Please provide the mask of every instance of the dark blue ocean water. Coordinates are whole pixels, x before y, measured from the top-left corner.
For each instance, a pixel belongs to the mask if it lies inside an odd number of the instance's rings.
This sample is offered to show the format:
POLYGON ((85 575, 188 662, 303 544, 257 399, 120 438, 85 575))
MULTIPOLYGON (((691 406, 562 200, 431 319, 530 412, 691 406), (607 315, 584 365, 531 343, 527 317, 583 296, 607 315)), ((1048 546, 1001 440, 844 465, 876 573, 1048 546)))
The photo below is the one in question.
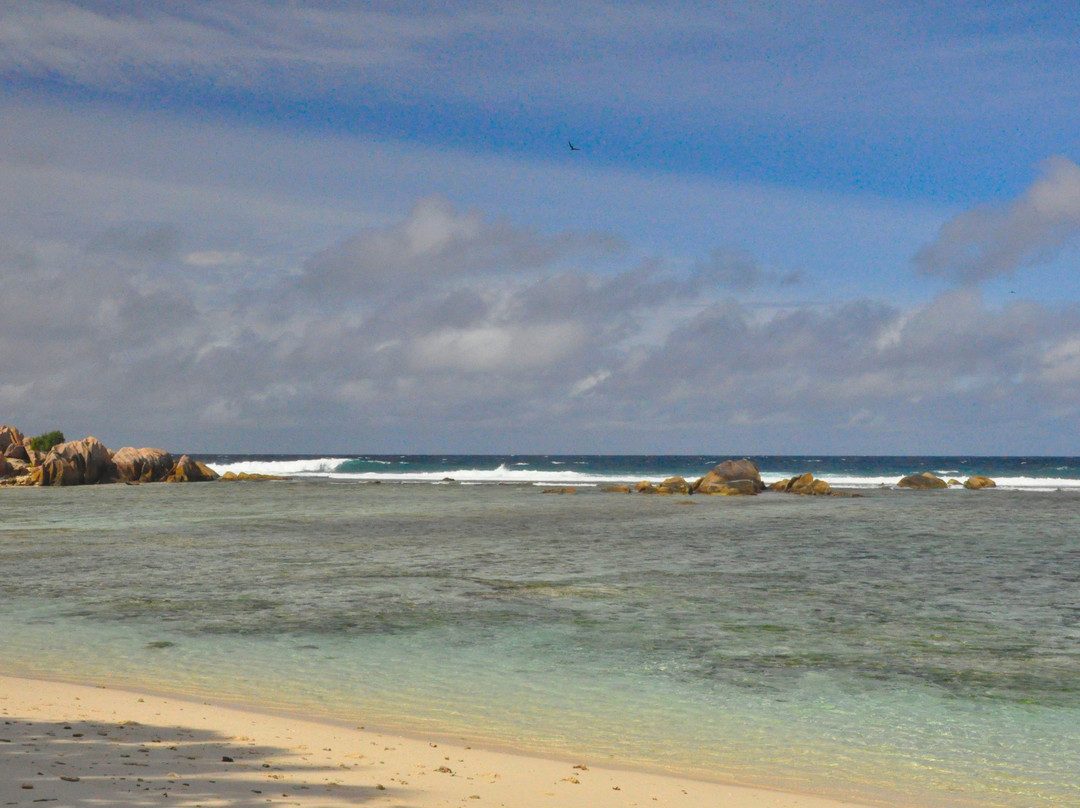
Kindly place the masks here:
MULTIPOLYGON (((596 484, 647 479, 659 480, 676 475, 695 480, 727 457, 719 455, 681 456, 575 455, 340 455, 334 456, 302 455, 224 455, 200 457, 217 468, 289 474, 406 482, 436 482, 450 479, 460 482, 534 482, 538 484, 596 484)), ((891 485, 906 474, 931 471, 945 478, 965 479, 975 474, 992 477, 1001 487, 1018 488, 1080 487, 1080 458, 1058 457, 902 456, 751 456, 767 482, 808 472, 840 487, 865 487, 891 485)))

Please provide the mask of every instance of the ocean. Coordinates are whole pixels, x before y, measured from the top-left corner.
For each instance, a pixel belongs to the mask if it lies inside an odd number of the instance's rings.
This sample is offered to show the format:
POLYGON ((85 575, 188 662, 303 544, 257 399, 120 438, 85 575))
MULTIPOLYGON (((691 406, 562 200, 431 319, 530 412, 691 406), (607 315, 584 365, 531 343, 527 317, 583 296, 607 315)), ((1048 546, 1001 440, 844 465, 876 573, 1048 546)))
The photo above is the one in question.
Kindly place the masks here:
POLYGON ((854 799, 885 806, 1080 806, 1080 458, 754 457, 766 482, 808 471, 859 497, 663 497, 604 493, 602 485, 679 475, 693 480, 724 457, 360 456, 205 456, 214 469, 284 474, 287 481, 0 490, 0 669, 5 673, 127 686, 600 763, 612 763, 854 799), (901 475, 924 470, 960 480, 979 473, 999 482, 994 490, 906 491, 894 487, 901 475), (575 486, 577 495, 543 495, 546 487, 575 486))

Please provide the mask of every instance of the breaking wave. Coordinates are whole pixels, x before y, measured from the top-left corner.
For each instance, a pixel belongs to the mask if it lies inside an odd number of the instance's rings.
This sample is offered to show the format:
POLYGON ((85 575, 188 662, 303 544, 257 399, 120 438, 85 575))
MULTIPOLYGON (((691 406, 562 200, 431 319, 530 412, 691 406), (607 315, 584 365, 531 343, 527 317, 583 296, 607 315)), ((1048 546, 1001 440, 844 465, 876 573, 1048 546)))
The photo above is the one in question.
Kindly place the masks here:
MULTIPOLYGON (((566 457, 532 456, 328 456, 324 457, 254 456, 220 456, 203 458, 215 471, 277 475, 295 478, 321 478, 370 482, 556 485, 594 486, 650 480, 656 482, 671 476, 682 476, 691 481, 707 472, 719 460, 707 457, 643 457, 588 456, 566 457)), ((976 465, 968 461, 958 464, 920 464, 916 457, 888 462, 881 458, 771 457, 757 461, 764 481, 769 483, 810 470, 836 488, 863 489, 894 487, 901 477, 924 468, 934 468, 942 478, 963 480, 975 473, 992 477, 1001 489, 1040 491, 1064 489, 1080 491, 1080 464, 1043 463, 1036 470, 1027 459, 995 458, 976 465)))

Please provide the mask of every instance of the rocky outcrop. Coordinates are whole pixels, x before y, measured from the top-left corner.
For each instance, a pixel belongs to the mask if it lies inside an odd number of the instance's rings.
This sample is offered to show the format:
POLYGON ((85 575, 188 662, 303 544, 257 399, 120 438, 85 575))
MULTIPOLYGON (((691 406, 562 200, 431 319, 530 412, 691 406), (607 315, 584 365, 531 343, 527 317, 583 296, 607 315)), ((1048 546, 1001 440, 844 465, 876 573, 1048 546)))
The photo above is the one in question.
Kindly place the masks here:
POLYGON ((624 494, 632 493, 632 488, 628 485, 608 485, 610 486, 605 486, 600 489, 602 492, 613 493, 626 493, 624 494))
POLYGON ((979 475, 973 475, 966 480, 963 484, 964 488, 971 490, 980 490, 986 488, 991 488, 996 487, 996 483, 993 479, 979 475))
POLYGON ((748 459, 727 460, 717 465, 694 485, 693 492, 700 494, 731 495, 754 495, 760 493, 765 488, 756 465, 748 459))
POLYGON ((21 460, 27 463, 31 461, 29 449, 22 443, 10 443, 3 451, 3 457, 10 459, 14 459, 21 460))
POLYGON ((641 481, 635 486, 634 490, 640 494, 655 494, 659 493, 657 487, 648 481, 641 481))
MULTIPOLYGON (((220 475, 206 465, 184 454, 177 462, 170 453, 162 449, 125 447, 113 453, 94 437, 60 443, 45 452, 30 449, 32 442, 15 427, 0 426, 0 486, 64 486, 111 483, 174 482, 196 482, 218 480, 220 475)), ((62 438, 62 433, 56 431, 40 436, 36 440, 48 443, 62 438)), ((240 475, 245 479, 287 479, 268 475, 240 475)))
POLYGON ((577 489, 573 487, 561 487, 557 488, 545 489, 541 492, 544 494, 577 494, 577 489))
POLYGON ((810 472, 802 475, 778 481, 767 486, 769 490, 785 493, 816 496, 833 494, 830 484, 823 480, 814 478, 810 472))
POLYGON ((0 428, 0 451, 6 455, 7 450, 10 446, 15 445, 22 446, 26 440, 24 435, 16 428, 3 424, 0 428))
POLYGON ((31 469, 29 463, 20 459, 12 457, 11 458, 5 457, 3 461, 8 471, 8 474, 0 474, 0 478, 7 477, 18 477, 30 474, 31 469))
POLYGON ((112 482, 116 480, 116 469, 109 451, 100 441, 93 437, 88 437, 81 440, 62 443, 49 450, 41 464, 33 469, 32 476, 34 484, 43 485, 62 486, 92 484, 112 482))
POLYGON ((943 489, 948 487, 946 481, 930 472, 925 472, 921 474, 908 475, 902 478, 897 483, 898 487, 912 489, 920 490, 943 489))
POLYGON ((164 481, 169 482, 206 482, 218 479, 219 475, 207 466, 194 460, 187 455, 183 455, 176 463, 164 481))
POLYGON ((116 469, 117 480, 121 482, 155 482, 164 481, 172 474, 175 464, 171 454, 163 449, 124 447, 113 454, 113 462, 116 469))

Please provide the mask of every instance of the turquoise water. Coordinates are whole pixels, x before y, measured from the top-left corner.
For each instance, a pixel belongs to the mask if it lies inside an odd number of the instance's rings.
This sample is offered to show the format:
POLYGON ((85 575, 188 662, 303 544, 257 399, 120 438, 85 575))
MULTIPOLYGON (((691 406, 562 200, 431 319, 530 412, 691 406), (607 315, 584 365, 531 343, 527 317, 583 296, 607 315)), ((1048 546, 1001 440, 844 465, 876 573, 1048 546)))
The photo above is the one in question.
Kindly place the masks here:
POLYGON ((1076 489, 914 492, 869 488, 853 499, 658 497, 605 494, 590 488, 575 496, 545 496, 533 485, 393 485, 321 478, 275 483, 0 490, 0 664, 6 672, 133 685, 488 743, 901 805, 1080 806, 1080 493, 1076 489))

